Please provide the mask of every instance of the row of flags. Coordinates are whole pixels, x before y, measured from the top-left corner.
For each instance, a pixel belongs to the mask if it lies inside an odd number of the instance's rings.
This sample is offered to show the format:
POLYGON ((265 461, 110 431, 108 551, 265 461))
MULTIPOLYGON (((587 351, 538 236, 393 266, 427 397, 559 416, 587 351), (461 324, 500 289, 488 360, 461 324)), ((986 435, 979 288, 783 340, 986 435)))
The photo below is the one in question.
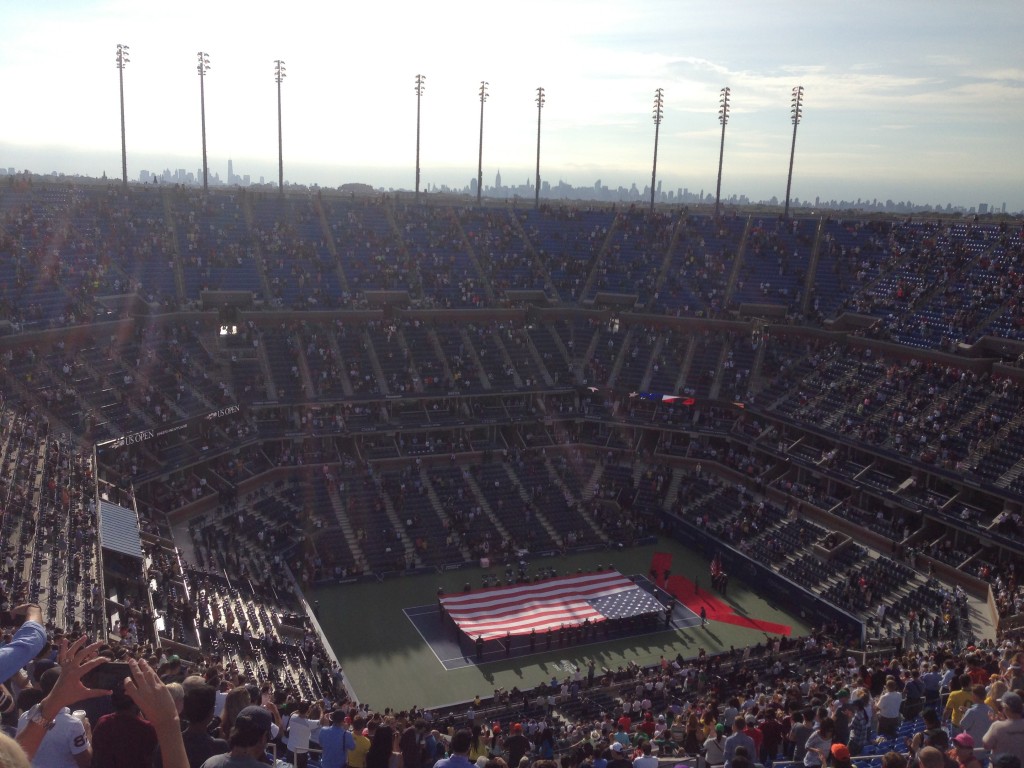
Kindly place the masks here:
POLYGON ((628 392, 616 391, 608 388, 595 386, 588 386, 583 389, 590 395, 601 394, 613 397, 622 397, 657 402, 685 407, 693 407, 699 405, 711 405, 719 407, 732 406, 741 409, 745 409, 745 403, 741 401, 730 401, 709 399, 699 400, 691 396, 670 394, 655 392, 632 391, 628 392))

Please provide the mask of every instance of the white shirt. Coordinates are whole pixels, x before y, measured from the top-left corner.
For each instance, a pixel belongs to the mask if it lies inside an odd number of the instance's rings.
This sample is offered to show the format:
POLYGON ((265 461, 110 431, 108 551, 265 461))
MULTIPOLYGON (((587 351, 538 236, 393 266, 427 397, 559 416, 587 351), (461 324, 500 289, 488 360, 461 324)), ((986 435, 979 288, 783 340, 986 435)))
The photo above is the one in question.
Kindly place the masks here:
MULTIPOLYGON (((46 732, 32 762, 33 768, 77 768, 77 762, 74 756, 88 750, 90 745, 86 737, 83 723, 71 715, 69 708, 63 707, 57 715, 53 727, 46 732)), ((29 723, 27 711, 20 716, 17 729, 19 735, 29 723)))
POLYGON ((897 691, 883 693, 878 700, 878 715, 885 718, 894 719, 900 717, 900 710, 903 699, 902 694, 897 691))
POLYGON ((296 716, 292 716, 289 720, 288 725, 288 733, 287 746, 293 753, 300 753, 308 751, 310 743, 310 739, 314 732, 318 733, 320 726, 319 721, 296 716))

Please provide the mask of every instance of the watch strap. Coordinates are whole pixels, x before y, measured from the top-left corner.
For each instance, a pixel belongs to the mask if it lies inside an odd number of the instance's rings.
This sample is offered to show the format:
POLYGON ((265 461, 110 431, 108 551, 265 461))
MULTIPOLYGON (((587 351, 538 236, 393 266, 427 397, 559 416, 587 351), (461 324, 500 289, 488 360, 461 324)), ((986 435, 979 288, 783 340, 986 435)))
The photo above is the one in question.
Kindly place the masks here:
POLYGON ((37 703, 30 708, 27 714, 29 722, 45 727, 47 729, 51 729, 55 724, 55 718, 47 719, 42 713, 42 705, 37 703))

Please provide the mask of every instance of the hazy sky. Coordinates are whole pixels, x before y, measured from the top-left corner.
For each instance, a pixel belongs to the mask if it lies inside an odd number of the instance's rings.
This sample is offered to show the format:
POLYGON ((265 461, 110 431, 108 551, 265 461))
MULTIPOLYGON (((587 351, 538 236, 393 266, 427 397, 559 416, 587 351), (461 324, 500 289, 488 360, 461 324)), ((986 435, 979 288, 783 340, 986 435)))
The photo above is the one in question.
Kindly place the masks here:
POLYGON ((506 184, 533 179, 536 145, 535 87, 545 87, 541 167, 543 180, 577 185, 649 183, 654 133, 651 115, 655 88, 665 88, 657 174, 665 189, 714 190, 720 130, 717 115, 720 88, 732 88, 732 111, 726 137, 723 195, 784 196, 791 135, 790 96, 793 85, 805 86, 804 118, 799 128, 792 194, 802 198, 873 198, 973 205, 982 201, 1024 210, 1024 6, 1017 0, 970 5, 943 0, 695 3, 688 0, 520 0, 516 2, 290 1, 273 3, 178 0, 0 0, 1 166, 37 171, 121 175, 116 43, 132 47, 125 78, 129 178, 138 179, 139 170, 202 166, 196 52, 208 51, 212 66, 206 80, 208 153, 211 170, 225 177, 229 156, 237 172, 277 179, 275 58, 287 62, 283 89, 285 176, 291 181, 332 185, 353 181, 412 189, 415 152, 415 74, 428 76, 422 107, 422 183, 463 186, 476 176, 480 80, 490 82, 484 121, 484 180, 490 186, 499 168, 506 184))

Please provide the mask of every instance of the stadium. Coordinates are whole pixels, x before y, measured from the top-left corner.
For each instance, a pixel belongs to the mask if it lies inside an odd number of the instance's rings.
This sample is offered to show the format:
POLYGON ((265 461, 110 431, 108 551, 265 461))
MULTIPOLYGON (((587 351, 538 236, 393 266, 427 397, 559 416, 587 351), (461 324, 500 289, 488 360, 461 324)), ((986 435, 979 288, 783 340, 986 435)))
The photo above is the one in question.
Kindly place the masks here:
MULTIPOLYGON (((501 723, 546 716, 561 724, 564 747, 580 723, 628 703, 638 676, 659 676, 666 658, 744 690, 819 668, 825 647, 875 670, 901 654, 942 648, 951 663, 1013 637, 1020 624, 1024 428, 1020 278, 1024 253, 1020 221, 932 217, 892 219, 695 208, 488 203, 432 197, 419 203, 388 195, 62 183, 19 175, 0 189, 4 604, 39 603, 49 626, 105 638, 121 652, 178 656, 186 665, 219 667, 231 680, 273 684, 282 696, 420 713, 501 723), (586 627, 570 615, 542 624, 520 615, 479 640, 473 619, 452 618, 459 603, 516 589, 610 578, 640 606, 591 602, 586 627), (594 660, 598 677, 571 691, 594 660)), ((660 707, 696 692, 658 688, 660 707)))

